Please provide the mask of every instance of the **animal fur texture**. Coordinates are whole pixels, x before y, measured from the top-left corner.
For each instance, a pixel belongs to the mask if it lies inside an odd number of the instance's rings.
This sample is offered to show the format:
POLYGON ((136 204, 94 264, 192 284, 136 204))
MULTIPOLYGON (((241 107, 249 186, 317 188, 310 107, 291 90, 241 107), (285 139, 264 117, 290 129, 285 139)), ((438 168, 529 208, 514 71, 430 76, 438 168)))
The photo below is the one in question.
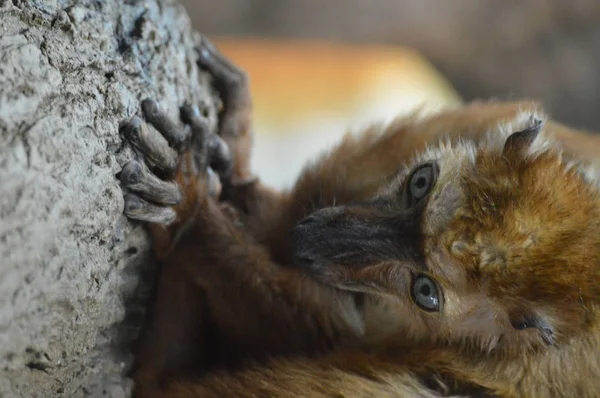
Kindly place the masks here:
POLYGON ((124 133, 141 158, 125 166, 120 176, 125 192, 125 212, 129 217, 147 222, 162 268, 152 315, 137 357, 135 397, 430 397, 453 396, 549 397, 597 397, 600 372, 600 193, 593 161, 599 150, 597 137, 550 122, 536 102, 474 103, 425 118, 401 118, 386 126, 377 124, 358 135, 351 135, 307 167, 291 190, 277 193, 260 184, 248 169, 251 143, 251 103, 243 74, 203 39, 199 49, 199 64, 212 74, 225 103, 218 132, 209 131, 196 107, 185 105, 183 115, 189 130, 168 119, 152 99, 142 102, 142 115, 125 124, 124 133))

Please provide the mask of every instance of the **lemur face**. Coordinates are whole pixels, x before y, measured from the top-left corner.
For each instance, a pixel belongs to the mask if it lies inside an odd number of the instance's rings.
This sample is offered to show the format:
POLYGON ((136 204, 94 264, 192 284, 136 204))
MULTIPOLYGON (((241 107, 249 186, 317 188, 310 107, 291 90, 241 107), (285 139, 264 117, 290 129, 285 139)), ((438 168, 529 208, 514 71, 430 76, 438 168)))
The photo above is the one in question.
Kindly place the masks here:
POLYGON ((317 280, 340 289, 392 298, 390 314, 399 330, 420 338, 467 341, 484 350, 504 347, 508 349, 537 348, 560 342, 585 326, 587 319, 586 303, 592 303, 598 295, 598 287, 592 282, 600 264, 600 203, 597 189, 582 177, 577 168, 562 160, 561 151, 539 135, 543 125, 540 119, 530 117, 510 134, 503 125, 489 140, 478 145, 468 142, 441 145, 418 156, 415 162, 371 199, 363 202, 320 210, 298 223, 292 235, 296 262, 317 280))

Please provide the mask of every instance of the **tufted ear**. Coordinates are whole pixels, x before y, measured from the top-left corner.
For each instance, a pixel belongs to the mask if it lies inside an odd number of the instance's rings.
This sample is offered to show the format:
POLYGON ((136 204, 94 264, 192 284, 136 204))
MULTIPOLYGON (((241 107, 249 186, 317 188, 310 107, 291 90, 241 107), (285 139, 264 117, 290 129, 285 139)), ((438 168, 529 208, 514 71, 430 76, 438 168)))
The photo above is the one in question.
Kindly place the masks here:
POLYGON ((507 157, 511 155, 521 154, 528 149, 538 135, 542 128, 543 124, 542 119, 533 119, 532 117, 529 127, 524 130, 513 133, 508 137, 503 148, 503 155, 507 157))

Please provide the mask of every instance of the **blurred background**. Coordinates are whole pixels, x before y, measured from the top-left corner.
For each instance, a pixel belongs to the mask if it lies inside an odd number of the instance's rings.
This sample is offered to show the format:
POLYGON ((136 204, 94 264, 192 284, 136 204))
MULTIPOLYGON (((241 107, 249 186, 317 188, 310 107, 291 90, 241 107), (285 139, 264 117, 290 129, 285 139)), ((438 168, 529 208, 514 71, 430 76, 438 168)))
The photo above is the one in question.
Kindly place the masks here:
POLYGON ((507 99, 530 98, 540 100, 554 119, 578 128, 600 131, 600 0, 451 0, 180 0, 188 10, 196 30, 210 37, 226 55, 248 72, 255 105, 255 128, 257 136, 255 146, 254 167, 263 180, 278 187, 290 186, 301 167, 308 158, 328 147, 349 129, 356 130, 369 121, 384 120, 416 110, 427 112, 474 99, 507 99))

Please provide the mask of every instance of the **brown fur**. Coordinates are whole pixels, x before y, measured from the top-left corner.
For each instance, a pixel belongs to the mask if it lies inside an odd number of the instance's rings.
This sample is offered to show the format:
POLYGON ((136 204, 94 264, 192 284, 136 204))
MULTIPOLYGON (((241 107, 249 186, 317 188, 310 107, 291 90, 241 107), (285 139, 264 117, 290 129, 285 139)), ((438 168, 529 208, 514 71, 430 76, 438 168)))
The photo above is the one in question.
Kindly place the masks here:
MULTIPOLYGON (((183 154, 176 179, 184 194, 184 201, 174 208, 179 218, 170 226, 152 225, 153 240, 163 264, 151 323, 141 345, 135 377, 137 397, 330 396, 595 396, 600 374, 600 324, 597 319, 600 251, 600 200, 597 188, 566 161, 570 156, 593 157, 597 152, 597 138, 547 122, 541 135, 558 139, 567 151, 564 156, 554 143, 545 148, 536 141, 504 146, 508 133, 529 128, 542 112, 535 103, 476 103, 424 119, 401 119, 387 127, 372 127, 359 136, 350 137, 306 169, 291 192, 278 193, 248 179, 248 159, 249 125, 247 109, 238 136, 243 139, 240 148, 230 136, 227 141, 237 155, 232 181, 244 181, 227 187, 228 204, 220 204, 208 197, 205 182, 184 175, 191 157, 183 154), (292 268, 302 236, 295 225, 311 213, 328 219, 308 227, 315 233, 328 233, 331 219, 384 234, 406 204, 397 196, 406 190, 406 178, 413 165, 429 160, 437 161, 441 171, 432 191, 415 214, 418 237, 404 234, 398 246, 370 250, 359 246, 363 254, 344 262, 317 252, 324 260, 292 268), (411 276, 420 272, 432 276, 443 289, 444 311, 432 313, 419 310, 409 295, 411 276), (425 150, 445 137, 452 143, 425 150)), ((334 237, 347 227, 330 227, 334 237)))

